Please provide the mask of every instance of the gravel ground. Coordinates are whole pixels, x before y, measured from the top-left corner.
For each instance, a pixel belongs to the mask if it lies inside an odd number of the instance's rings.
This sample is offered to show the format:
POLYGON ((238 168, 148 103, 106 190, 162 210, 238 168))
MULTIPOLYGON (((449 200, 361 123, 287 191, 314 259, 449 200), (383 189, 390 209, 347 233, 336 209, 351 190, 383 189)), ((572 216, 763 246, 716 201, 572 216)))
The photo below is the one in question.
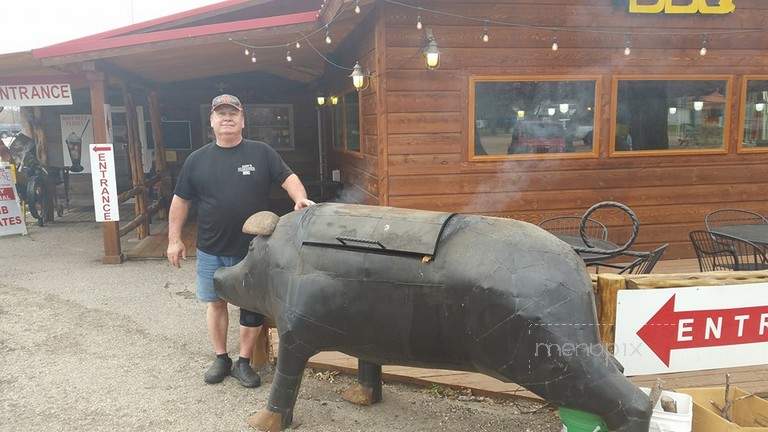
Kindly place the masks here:
MULTIPOLYGON (((212 358, 204 324, 204 308, 194 297, 194 260, 188 260, 180 271, 161 261, 131 261, 119 266, 101 265, 101 227, 93 223, 58 223, 42 228, 29 226, 30 236, 0 238, 0 371, 0 431, 135 431, 250 431, 244 420, 266 404, 272 374, 264 375, 265 385, 257 389, 244 389, 231 378, 218 385, 204 385, 202 375, 212 358)), ((553 432, 561 430, 556 415, 548 407, 526 401, 500 401, 473 397, 437 387, 423 388, 390 383, 384 385, 384 402, 371 407, 357 407, 341 400, 339 393, 354 381, 348 377, 308 370, 299 397, 292 429, 321 432, 490 431, 553 432)), ((236 356, 236 314, 232 313, 229 354, 236 356)))

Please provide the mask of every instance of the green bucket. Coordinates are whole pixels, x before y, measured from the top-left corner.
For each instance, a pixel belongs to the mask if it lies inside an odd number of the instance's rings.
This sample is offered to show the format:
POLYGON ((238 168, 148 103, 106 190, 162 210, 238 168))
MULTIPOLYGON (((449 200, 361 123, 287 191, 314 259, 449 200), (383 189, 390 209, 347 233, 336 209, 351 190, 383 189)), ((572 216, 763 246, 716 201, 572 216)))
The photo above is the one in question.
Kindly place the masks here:
POLYGON ((594 414, 582 411, 561 407, 558 412, 563 424, 567 427, 567 432, 608 432, 608 428, 602 418, 594 414))

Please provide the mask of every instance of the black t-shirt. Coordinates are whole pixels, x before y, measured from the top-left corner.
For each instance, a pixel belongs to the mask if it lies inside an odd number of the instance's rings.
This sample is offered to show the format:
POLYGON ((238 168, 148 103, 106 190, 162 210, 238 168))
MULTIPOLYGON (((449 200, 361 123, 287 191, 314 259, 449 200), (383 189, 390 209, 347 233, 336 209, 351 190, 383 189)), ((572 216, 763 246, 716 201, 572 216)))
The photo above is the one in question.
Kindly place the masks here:
POLYGON ((187 159, 182 168, 174 193, 185 200, 193 200, 198 206, 198 228, 197 247, 206 253, 222 256, 243 256, 247 254, 248 245, 252 237, 242 233, 242 225, 249 216, 259 211, 269 210, 269 192, 272 184, 281 185, 292 172, 286 165, 277 152, 268 145, 258 141, 242 140, 237 146, 230 148, 223 148, 212 142, 193 152, 187 159))

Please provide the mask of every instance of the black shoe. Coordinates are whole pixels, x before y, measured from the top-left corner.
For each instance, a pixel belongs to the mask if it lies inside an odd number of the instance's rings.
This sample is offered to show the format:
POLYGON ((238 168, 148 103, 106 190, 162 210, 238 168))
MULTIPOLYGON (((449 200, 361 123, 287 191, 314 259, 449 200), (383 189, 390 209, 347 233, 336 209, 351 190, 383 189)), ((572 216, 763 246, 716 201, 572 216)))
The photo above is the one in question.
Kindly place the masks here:
POLYGON ((231 371, 232 376, 238 380, 242 386, 246 387, 251 388, 259 387, 261 383, 260 377, 250 366, 247 362, 237 361, 231 371))
POLYGON ((232 361, 229 357, 219 358, 217 357, 214 362, 206 372, 204 376, 204 382, 210 384, 220 383, 227 376, 231 374, 232 365, 232 361))

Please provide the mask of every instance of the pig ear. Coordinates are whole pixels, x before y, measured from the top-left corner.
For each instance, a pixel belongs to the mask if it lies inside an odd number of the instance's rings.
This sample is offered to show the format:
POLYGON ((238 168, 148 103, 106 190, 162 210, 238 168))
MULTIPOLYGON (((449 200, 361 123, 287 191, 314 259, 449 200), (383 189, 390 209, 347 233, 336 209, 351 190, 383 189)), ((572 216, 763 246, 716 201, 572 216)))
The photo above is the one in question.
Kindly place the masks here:
POLYGON ((254 214, 249 217, 244 224, 242 230, 245 234, 268 236, 272 234, 279 220, 279 216, 269 211, 263 211, 254 214))

